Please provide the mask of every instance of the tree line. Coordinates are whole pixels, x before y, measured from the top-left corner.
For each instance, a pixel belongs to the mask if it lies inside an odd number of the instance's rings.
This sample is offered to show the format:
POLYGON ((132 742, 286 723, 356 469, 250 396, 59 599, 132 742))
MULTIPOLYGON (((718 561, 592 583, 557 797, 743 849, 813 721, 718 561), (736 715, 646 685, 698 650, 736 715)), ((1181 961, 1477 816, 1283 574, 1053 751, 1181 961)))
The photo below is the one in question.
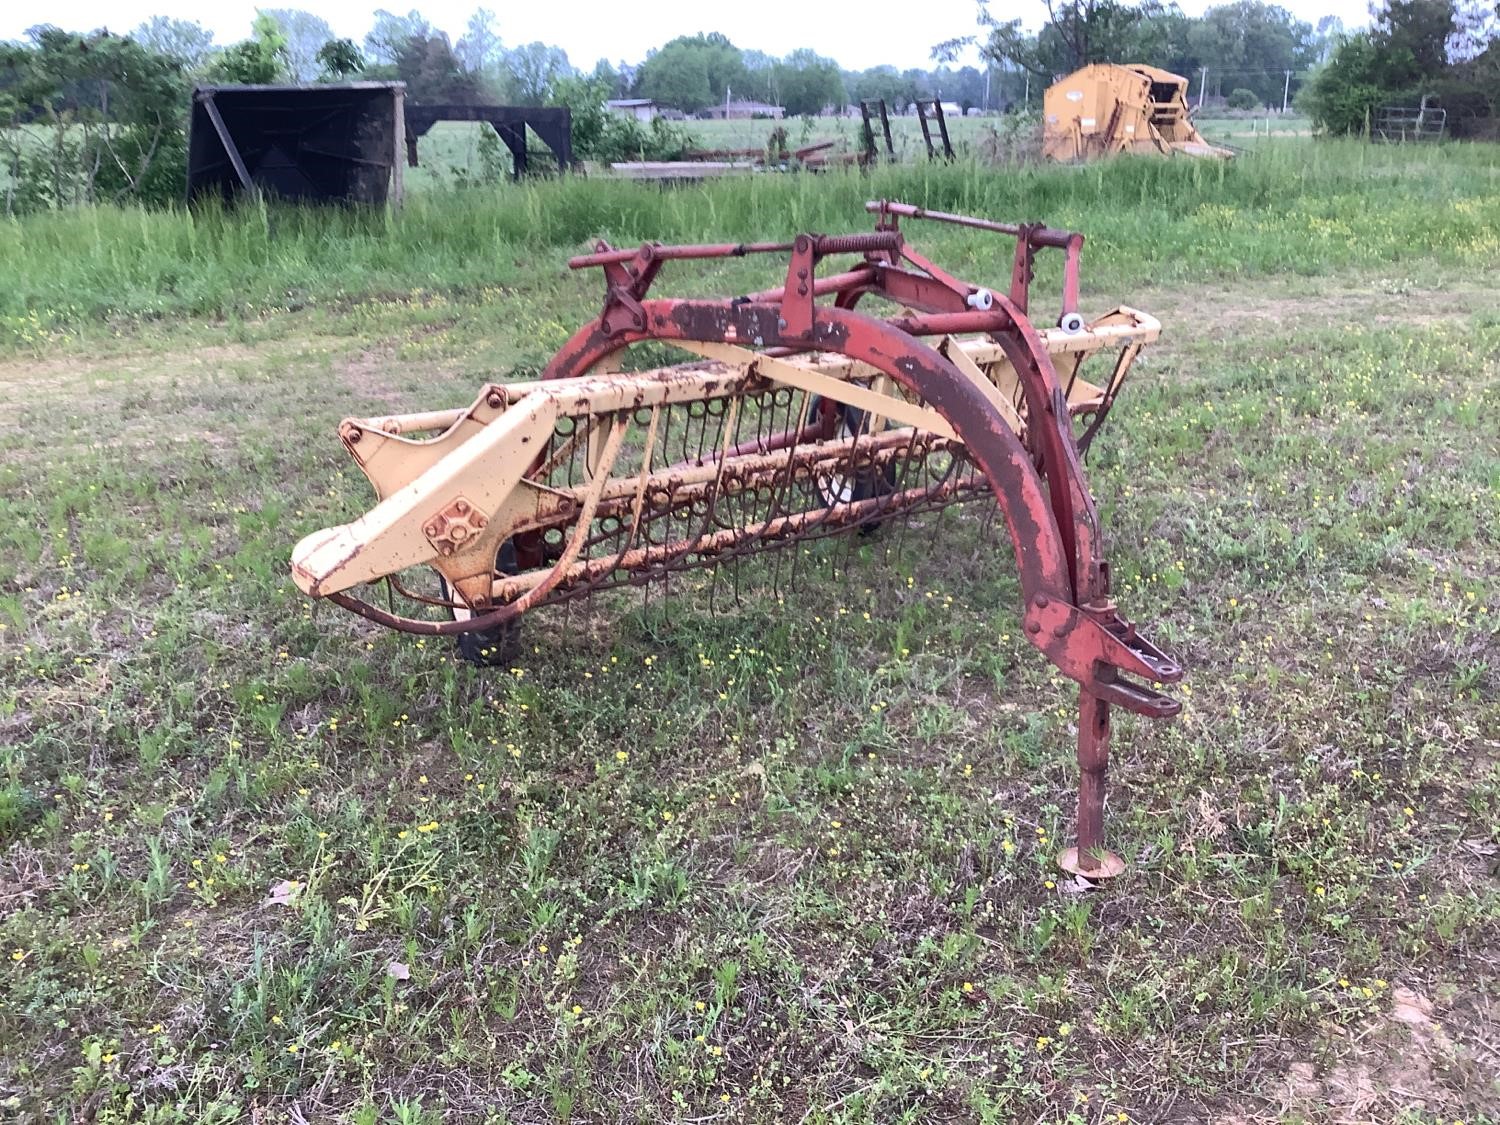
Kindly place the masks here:
POLYGON ((1351 32, 1332 15, 1310 24, 1278 5, 1246 0, 1208 7, 1200 17, 1187 16, 1177 4, 1151 0, 1135 4, 1114 0, 1047 0, 1048 19, 1039 30, 1029 31, 1018 20, 998 21, 983 2, 978 9, 979 34, 938 44, 934 55, 946 58, 975 45, 985 59, 1005 72, 1007 91, 1021 75, 1043 82, 1093 63, 1145 63, 1200 80, 1199 92, 1242 108, 1281 107, 1293 90, 1320 128, 1336 134, 1365 131, 1373 108, 1393 102, 1417 105, 1424 94, 1434 96, 1460 118, 1494 117, 1500 110, 1500 50, 1496 46, 1499 9, 1493 0, 1375 0, 1370 29, 1351 32))
POLYGON ((687 115, 728 100, 760 100, 799 116, 879 97, 898 113, 922 96, 998 110, 1039 103, 1040 91, 1056 77, 1092 62, 1145 62, 1185 75, 1207 75, 1207 91, 1246 106, 1279 106, 1297 77, 1303 105, 1327 132, 1360 132, 1380 105, 1433 95, 1460 120, 1494 119, 1500 112, 1500 67, 1495 0, 1378 0, 1371 29, 1350 33, 1332 16, 1311 24, 1263 0, 1231 0, 1192 18, 1164 0, 1048 0, 1048 20, 1035 32, 978 8, 979 34, 934 45, 932 69, 848 69, 806 47, 778 57, 739 48, 721 33, 675 37, 637 63, 600 61, 588 72, 575 68, 562 48, 539 42, 507 46, 493 10, 477 9, 456 41, 418 12, 377 11, 362 42, 337 37, 323 18, 301 9, 261 9, 246 39, 223 46, 198 22, 153 17, 125 35, 34 27, 21 42, 0 43, 0 187, 6 212, 133 198, 159 203, 179 199, 183 188, 188 93, 195 82, 258 83, 335 81, 352 77, 403 80, 413 101, 568 105, 573 111, 575 152, 586 159, 673 158, 693 143, 686 131, 660 119, 648 125, 605 111, 605 100, 636 95, 687 115), (984 66, 953 66, 962 51, 977 47, 984 66))

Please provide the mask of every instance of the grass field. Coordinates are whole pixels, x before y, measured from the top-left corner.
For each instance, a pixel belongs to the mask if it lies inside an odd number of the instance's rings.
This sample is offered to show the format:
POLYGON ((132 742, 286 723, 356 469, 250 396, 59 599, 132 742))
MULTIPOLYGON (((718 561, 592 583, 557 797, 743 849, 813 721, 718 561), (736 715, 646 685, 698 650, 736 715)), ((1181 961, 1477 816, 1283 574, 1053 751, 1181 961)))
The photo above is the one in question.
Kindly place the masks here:
MULTIPOLYGON (((780 122, 765 120, 692 120, 675 124, 705 148, 768 148, 772 131, 784 127, 791 150, 825 141, 836 141, 833 154, 859 151, 862 124, 858 118, 795 118, 780 122)), ((480 140, 487 126, 442 121, 419 142, 419 167, 406 171, 407 184, 417 189, 452 186, 456 181, 483 176, 486 167, 480 140)), ((961 158, 1022 152, 1033 155, 1039 151, 1039 139, 1034 136, 1040 125, 1035 119, 1023 126, 1017 118, 995 116, 955 118, 948 121, 950 139, 961 158)), ((1310 135, 1310 119, 1292 114, 1284 116, 1201 118, 1199 128, 1209 140, 1247 147, 1278 139, 1310 135)), ((899 159, 907 164, 927 160, 919 122, 912 116, 891 117, 893 146, 899 159)), ((543 153, 541 141, 532 136, 531 147, 543 153)))
MULTIPOLYGON (((0 1120, 32 1122, 902 1121, 1478 1123, 1500 1121, 1500 629, 1500 151, 1458 146, 1418 152, 1276 139, 1232 165, 1130 161, 1083 169, 910 168, 812 177, 768 176, 683 191, 577 180, 480 191, 418 191, 403 215, 90 211, 0 225, 0 1120), (1118 722, 1108 829, 1130 872, 1095 892, 1076 893, 1053 865, 1071 832, 1073 692, 1019 636, 1011 549, 959 514, 932 540, 886 532, 810 558, 791 590, 678 588, 673 602, 612 599, 531 620, 517 667, 487 674, 456 663, 446 645, 387 634, 295 592, 286 556, 299 536, 362 511, 370 498, 332 433, 343 415, 464 404, 483 380, 533 371, 599 304, 598 280, 561 267, 592 240, 761 238, 864 227, 861 200, 879 195, 1085 230, 1085 311, 1129 302, 1164 321, 1090 462, 1123 608, 1190 669, 1175 723, 1118 722)), ((1010 243, 919 226, 920 244, 957 273, 1004 283, 1010 243)), ((763 261, 664 272, 664 291, 734 293, 768 282, 763 261)))

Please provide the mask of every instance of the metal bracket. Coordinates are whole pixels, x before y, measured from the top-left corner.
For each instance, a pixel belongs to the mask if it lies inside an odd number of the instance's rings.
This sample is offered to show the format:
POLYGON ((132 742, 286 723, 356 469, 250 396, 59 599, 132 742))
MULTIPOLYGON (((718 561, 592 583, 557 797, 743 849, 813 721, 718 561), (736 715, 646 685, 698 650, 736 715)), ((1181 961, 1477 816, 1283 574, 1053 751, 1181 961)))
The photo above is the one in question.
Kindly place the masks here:
POLYGON ((425 523, 423 529, 425 535, 442 557, 450 556, 480 534, 489 522, 466 498, 459 496, 425 523))

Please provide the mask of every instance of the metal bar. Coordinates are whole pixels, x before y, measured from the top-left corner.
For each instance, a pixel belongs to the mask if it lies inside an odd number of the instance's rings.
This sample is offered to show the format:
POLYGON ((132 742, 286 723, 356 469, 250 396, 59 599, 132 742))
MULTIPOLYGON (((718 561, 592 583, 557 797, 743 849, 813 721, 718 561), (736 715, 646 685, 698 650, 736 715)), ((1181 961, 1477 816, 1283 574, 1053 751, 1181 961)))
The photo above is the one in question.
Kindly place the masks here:
MULTIPOLYGON (((868 264, 846 272, 814 279, 812 288, 815 296, 836 292, 842 292, 862 286, 874 283, 878 275, 876 267, 868 264)), ((750 302, 771 304, 778 303, 785 294, 785 286, 748 295, 743 299, 750 302)))
POLYGON ((672 260, 706 259, 743 256, 751 254, 786 252, 792 250, 793 242, 757 243, 678 245, 647 244, 638 249, 613 250, 569 258, 569 269, 577 269, 632 262, 642 252, 655 259, 672 260))
POLYGON ((943 144, 946 159, 950 161, 955 160, 955 152, 952 145, 946 122, 946 115, 939 100, 936 104, 936 116, 943 144))
POLYGON ((929 159, 935 159, 936 155, 929 127, 929 119, 928 114, 929 102, 924 99, 918 99, 915 104, 925 145, 929 159))
MULTIPOLYGON (((879 213, 883 210, 887 213, 906 217, 942 222, 1016 236, 1022 232, 1021 224, 1004 223, 951 213, 936 211, 894 201, 866 201, 865 208, 868 213, 879 213)), ((1073 232, 1046 227, 1034 229, 1032 240, 1034 244, 1051 248, 1066 249, 1071 238, 1080 237, 1073 232)))
MULTIPOLYGON (((552 589, 601 577, 615 570, 640 570, 690 554, 716 554, 750 540, 777 539, 795 535, 810 525, 829 524, 837 525, 854 524, 885 511, 899 510, 923 501, 950 496, 966 487, 979 487, 977 480, 951 479, 935 487, 920 487, 823 509, 814 509, 737 528, 728 528, 671 543, 641 547, 618 556, 575 562, 547 588, 552 589)), ((503 613, 518 598, 540 588, 532 574, 501 578, 494 581, 492 601, 507 603, 491 617, 497 622, 515 615, 503 613)), ((441 627, 452 623, 435 623, 432 632, 459 632, 464 630, 441 627)))
POLYGON ((936 412, 902 399, 897 399, 780 359, 760 355, 742 347, 719 342, 683 341, 679 346, 699 354, 729 363, 751 366, 756 373, 767 379, 852 406, 867 413, 880 415, 949 438, 957 437, 952 427, 936 412))
POLYGON ((1111 728, 1109 703, 1084 687, 1080 687, 1077 756, 1080 773, 1076 819, 1076 846, 1059 857, 1059 865, 1072 873, 1091 878, 1111 877, 1124 872, 1123 860, 1103 848, 1103 817, 1111 728))
POLYGON ((240 155, 238 148, 229 133, 215 102, 213 92, 204 92, 199 95, 200 101, 204 106, 206 111, 238 177, 246 190, 254 193, 256 188, 240 155))

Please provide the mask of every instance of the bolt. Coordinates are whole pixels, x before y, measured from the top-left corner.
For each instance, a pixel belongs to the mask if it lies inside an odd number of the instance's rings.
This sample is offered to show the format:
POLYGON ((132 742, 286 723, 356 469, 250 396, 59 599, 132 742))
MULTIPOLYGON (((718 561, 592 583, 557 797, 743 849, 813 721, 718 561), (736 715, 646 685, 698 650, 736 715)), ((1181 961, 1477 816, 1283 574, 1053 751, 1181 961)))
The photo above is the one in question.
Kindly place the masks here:
POLYGON ((440 548, 440 554, 445 557, 453 555, 454 547, 450 544, 444 543, 440 548))
POLYGON ((440 533, 439 525, 435 523, 429 523, 424 529, 424 534, 430 538, 436 538, 440 533))
POLYGON ((467 501, 460 499, 454 505, 456 512, 461 515, 469 513, 469 505, 467 501))
POLYGON ((504 402, 503 396, 497 391, 491 391, 486 398, 486 403, 490 408, 499 409, 503 406, 504 402))
POLYGON ((357 443, 360 439, 362 435, 362 431, 356 427, 351 427, 348 432, 348 440, 352 443, 357 443))
POLYGON ((1040 633, 1042 626, 1037 622, 1029 622, 1026 627, 1028 632, 1032 633, 1034 635, 1040 633))
POLYGON ((1034 604, 1039 608, 1044 608, 1048 606, 1049 600, 1045 594, 1037 594, 1034 599, 1034 604))

